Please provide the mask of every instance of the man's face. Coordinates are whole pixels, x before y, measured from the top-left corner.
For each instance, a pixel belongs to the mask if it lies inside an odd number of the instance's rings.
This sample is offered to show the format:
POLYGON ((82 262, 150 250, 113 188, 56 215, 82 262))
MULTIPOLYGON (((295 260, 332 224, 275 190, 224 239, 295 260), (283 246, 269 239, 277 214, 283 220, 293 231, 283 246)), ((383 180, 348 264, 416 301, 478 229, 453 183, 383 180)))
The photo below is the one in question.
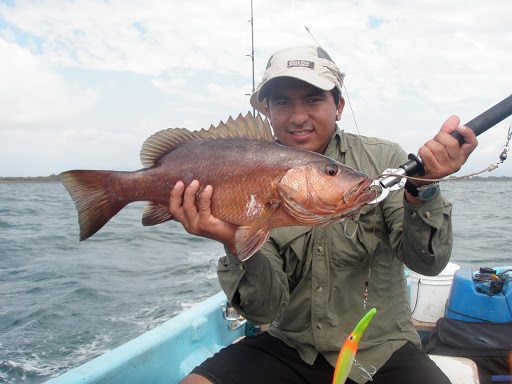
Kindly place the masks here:
POLYGON ((340 118, 344 103, 343 97, 337 107, 331 91, 324 91, 309 84, 296 79, 283 77, 275 79, 270 90, 268 108, 273 129, 279 143, 288 146, 296 147, 316 152, 323 154, 335 130, 335 123, 340 118))

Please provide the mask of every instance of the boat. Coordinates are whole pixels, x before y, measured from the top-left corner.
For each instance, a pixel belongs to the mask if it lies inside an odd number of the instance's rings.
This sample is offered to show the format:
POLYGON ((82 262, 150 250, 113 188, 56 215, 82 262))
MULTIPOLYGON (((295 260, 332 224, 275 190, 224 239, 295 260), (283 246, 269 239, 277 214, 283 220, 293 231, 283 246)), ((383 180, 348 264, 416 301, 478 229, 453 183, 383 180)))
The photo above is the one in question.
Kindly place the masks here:
MULTIPOLYGON (((49 380, 47 384, 61 384, 84 383, 94 384, 117 383, 177 383, 183 378, 197 365, 224 347, 251 333, 261 331, 237 313, 227 300, 225 295, 222 291, 155 328, 128 342, 56 378, 49 380)), ((478 323, 484 321, 512 326, 512 267, 503 267, 486 270, 491 278, 485 281, 481 279, 482 271, 476 272, 449 263, 448 267, 437 277, 422 276, 406 271, 413 321, 421 337, 425 340, 435 329, 437 318, 451 317, 459 321, 478 323), (489 295, 494 279, 491 274, 503 277, 500 291, 489 295)), ((429 355, 434 360, 454 383, 480 383, 476 364, 471 359, 455 356, 429 355)), ((510 383, 511 375, 494 375, 491 380, 496 383, 510 383)))

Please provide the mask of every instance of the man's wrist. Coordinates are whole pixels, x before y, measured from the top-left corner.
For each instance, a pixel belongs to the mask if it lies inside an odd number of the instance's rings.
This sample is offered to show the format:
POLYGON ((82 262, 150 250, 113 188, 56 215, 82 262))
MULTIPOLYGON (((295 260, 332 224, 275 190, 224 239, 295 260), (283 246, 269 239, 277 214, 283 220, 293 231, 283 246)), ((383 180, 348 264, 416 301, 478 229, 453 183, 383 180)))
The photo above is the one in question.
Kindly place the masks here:
POLYGON ((412 197, 417 201, 411 201, 409 198, 408 201, 415 202, 424 202, 429 200, 436 195, 439 189, 439 182, 418 186, 414 185, 410 180, 407 180, 404 186, 405 191, 412 197))

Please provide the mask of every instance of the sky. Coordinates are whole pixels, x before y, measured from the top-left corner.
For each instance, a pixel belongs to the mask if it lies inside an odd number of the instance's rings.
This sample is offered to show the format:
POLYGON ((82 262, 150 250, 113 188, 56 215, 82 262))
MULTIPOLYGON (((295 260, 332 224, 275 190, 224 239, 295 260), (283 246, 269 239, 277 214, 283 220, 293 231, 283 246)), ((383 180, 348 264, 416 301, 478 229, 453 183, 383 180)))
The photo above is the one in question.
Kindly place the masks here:
MULTIPOLYGON (((247 94, 252 92, 251 31, 251 0, 132 1, 62 0, 0 1, 0 176, 44 176, 72 169, 94 169, 135 170, 140 168, 139 151, 146 138, 161 129, 181 127, 197 130, 252 110, 247 94)), ((254 53, 256 85, 261 78, 268 58, 276 50, 290 46, 319 43, 346 74, 344 96, 347 101, 340 124, 345 131, 397 141, 408 152, 414 153, 435 134, 449 115, 456 114, 464 124, 512 93, 512 23, 512 1, 422 0, 321 0, 317 1, 253 0, 254 53)), ((457 176, 480 171, 499 160, 512 118, 508 118, 480 136, 479 145, 457 176)), ((481 176, 512 176, 512 159, 494 171, 481 176)))

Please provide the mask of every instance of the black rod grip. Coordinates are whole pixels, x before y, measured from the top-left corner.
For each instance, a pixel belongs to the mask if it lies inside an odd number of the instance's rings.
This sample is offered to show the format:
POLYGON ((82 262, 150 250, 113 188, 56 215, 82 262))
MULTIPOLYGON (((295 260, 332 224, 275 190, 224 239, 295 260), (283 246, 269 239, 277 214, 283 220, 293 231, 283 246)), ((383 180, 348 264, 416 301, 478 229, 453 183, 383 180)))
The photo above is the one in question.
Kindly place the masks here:
MULTIPOLYGON (((473 119, 464 125, 473 130, 476 136, 477 136, 489 129, 511 115, 512 115, 512 94, 489 109, 473 119)), ((458 140, 461 147, 464 143, 464 139, 456 130, 450 134, 458 140)))

